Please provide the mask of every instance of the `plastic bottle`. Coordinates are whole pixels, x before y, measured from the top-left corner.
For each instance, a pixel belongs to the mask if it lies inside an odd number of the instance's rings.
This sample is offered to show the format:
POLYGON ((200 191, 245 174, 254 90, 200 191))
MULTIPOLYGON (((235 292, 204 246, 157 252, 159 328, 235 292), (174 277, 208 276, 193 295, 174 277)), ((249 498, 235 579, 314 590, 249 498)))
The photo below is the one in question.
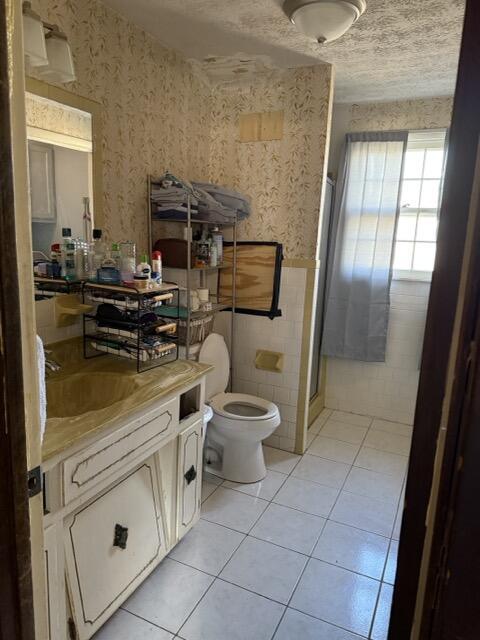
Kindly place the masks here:
POLYGON ((154 251, 152 255, 152 278, 155 279, 158 284, 162 284, 162 255, 160 251, 154 251))
POLYGON ((56 243, 51 245, 51 255, 50 253, 51 261, 51 267, 50 265, 51 273, 51 277, 56 278, 60 278, 62 274, 61 265, 59 259, 61 260, 61 251, 60 244, 56 243))
POLYGON ((210 263, 210 242, 207 235, 207 230, 204 228, 200 239, 197 244, 197 262, 198 266, 208 266, 210 263))
POLYGON ((214 240, 212 239, 210 247, 210 267, 214 267, 218 266, 218 246, 214 240))
POLYGON ((71 228, 62 228, 62 235, 63 241, 61 249, 62 257, 62 271, 63 277, 67 280, 75 280, 77 276, 76 263, 76 248, 71 236, 71 228))
POLYGON ((152 270, 150 265, 148 262, 147 254, 143 254, 141 257, 141 262, 137 265, 136 270, 136 275, 142 276, 147 276, 148 280, 150 280, 151 276, 151 272, 152 270))
POLYGON ((89 277, 89 245, 86 241, 81 238, 76 238, 71 241, 75 247, 75 253, 76 275, 78 279, 83 279, 89 277))
POLYGON ((91 243, 89 255, 89 275, 90 279, 95 280, 97 279, 97 270, 101 268, 105 255, 105 247, 102 238, 102 231, 99 229, 93 229, 93 242, 91 243))
POLYGON ((212 241, 216 244, 217 250, 217 261, 218 265, 222 265, 223 261, 223 236, 221 232, 218 227, 215 227, 212 232, 212 241))
POLYGON ((120 248, 118 243, 112 243, 111 248, 110 256, 113 261, 114 261, 117 268, 117 269, 121 270, 121 257, 120 248))
POLYGON ((120 243, 120 253, 121 257, 120 268, 122 281, 130 281, 132 280, 136 270, 136 246, 134 242, 128 241, 120 243))

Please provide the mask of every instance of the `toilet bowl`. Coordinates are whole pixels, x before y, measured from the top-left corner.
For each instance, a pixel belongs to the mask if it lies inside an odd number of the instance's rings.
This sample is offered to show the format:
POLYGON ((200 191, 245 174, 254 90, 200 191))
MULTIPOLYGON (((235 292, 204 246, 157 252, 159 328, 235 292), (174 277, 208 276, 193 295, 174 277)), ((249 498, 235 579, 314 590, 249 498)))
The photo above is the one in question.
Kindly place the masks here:
POLYGON ((204 342, 199 354, 199 362, 213 365, 214 369, 206 375, 206 399, 213 411, 213 416, 208 424, 205 444, 204 467, 208 472, 228 480, 241 483, 253 483, 262 480, 266 475, 266 470, 261 442, 271 435, 281 422, 278 407, 273 403, 261 398, 246 394, 224 392, 228 384, 230 365, 229 353, 223 337, 217 334, 210 334, 204 342))

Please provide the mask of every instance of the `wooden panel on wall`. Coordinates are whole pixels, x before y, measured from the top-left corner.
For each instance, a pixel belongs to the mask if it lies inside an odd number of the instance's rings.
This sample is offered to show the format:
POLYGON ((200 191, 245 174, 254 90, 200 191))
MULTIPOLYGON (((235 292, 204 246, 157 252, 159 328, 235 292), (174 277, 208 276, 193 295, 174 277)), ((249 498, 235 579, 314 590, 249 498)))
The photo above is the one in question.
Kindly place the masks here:
POLYGON ((274 111, 274 112, 261 113, 261 141, 278 140, 283 140, 284 111, 274 111))
MULTIPOLYGON (((271 309, 273 296, 275 291, 274 282, 276 264, 277 244, 246 243, 237 245, 236 308, 267 312, 271 309)), ((232 278, 233 246, 224 244, 224 264, 230 266, 220 271, 219 288, 219 301, 231 300, 232 294, 232 278)))
POLYGON ((261 122, 261 113, 250 113, 248 114, 241 114, 239 117, 239 142, 255 142, 260 140, 261 122))
POLYGON ((271 111, 273 112, 241 114, 239 117, 239 142, 253 142, 277 140, 283 139, 284 111, 271 111))

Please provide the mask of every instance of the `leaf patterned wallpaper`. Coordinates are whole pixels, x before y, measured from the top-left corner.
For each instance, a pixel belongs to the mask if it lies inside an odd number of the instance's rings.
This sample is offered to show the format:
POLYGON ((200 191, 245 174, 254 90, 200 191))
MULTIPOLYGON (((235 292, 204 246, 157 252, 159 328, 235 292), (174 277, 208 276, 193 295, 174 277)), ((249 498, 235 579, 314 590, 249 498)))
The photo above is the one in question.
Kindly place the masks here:
POLYGON ((319 66, 272 72, 248 83, 218 88, 212 95, 209 178, 213 182, 230 186, 239 191, 250 195, 253 207, 251 216, 239 226, 239 239, 250 240, 278 241, 283 243, 285 258, 315 258, 322 181, 328 135, 332 82, 332 71, 329 65, 319 66), (238 142, 238 121, 241 113, 284 110, 284 136, 282 140, 246 143, 238 142))
POLYGON ((45 20, 57 24, 66 32, 72 47, 78 80, 66 87, 71 91, 103 104, 104 211, 106 234, 111 239, 131 238, 136 241, 140 250, 146 247, 147 232, 146 193, 146 173, 159 173, 166 169, 194 180, 211 180, 250 194, 255 210, 249 220, 241 225, 239 238, 274 240, 284 242, 286 258, 314 257, 321 184, 328 124, 331 81, 331 69, 329 65, 275 72, 252 83, 224 90, 209 85, 190 64, 174 52, 166 49, 145 32, 97 0, 33 0, 33 8, 45 20), (242 112, 275 110, 284 109, 286 114, 285 139, 279 142, 238 145, 238 115, 242 112))
POLYGON ((146 181, 147 173, 157 173, 166 169, 201 181, 207 178, 209 147, 209 88, 192 70, 191 66, 174 52, 166 49, 145 32, 96 0, 33 0, 32 7, 45 20, 59 25, 66 33, 71 44, 76 67, 77 81, 66 86, 69 91, 100 102, 103 107, 103 176, 105 227, 107 238, 120 240, 129 238, 137 242, 139 250, 146 249, 147 236, 146 181))
POLYGON ((26 93, 26 119, 27 125, 58 133, 90 141, 92 140, 91 115, 77 110, 64 105, 58 107, 54 102, 35 95, 26 93))
POLYGON ((332 123, 331 140, 328 171, 336 177, 341 160, 341 154, 346 133, 368 131, 407 130, 446 128, 450 126, 453 103, 453 97, 435 97, 421 99, 389 102, 348 104, 334 104, 332 123))
POLYGON ((349 132, 359 131, 400 129, 426 129, 445 128, 450 126, 453 101, 453 97, 438 97, 432 98, 381 103, 371 103, 351 104, 350 109, 350 117, 349 132))

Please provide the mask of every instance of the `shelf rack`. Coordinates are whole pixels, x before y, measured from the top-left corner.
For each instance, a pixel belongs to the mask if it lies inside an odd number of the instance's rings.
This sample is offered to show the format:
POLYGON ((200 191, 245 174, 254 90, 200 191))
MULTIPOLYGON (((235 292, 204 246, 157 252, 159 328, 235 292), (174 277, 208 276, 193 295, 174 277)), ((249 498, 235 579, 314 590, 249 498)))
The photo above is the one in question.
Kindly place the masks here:
POLYGON ((84 358, 97 357, 108 353, 136 361, 137 371, 140 372, 177 360, 178 354, 179 291, 177 285, 166 283, 147 290, 140 290, 132 287, 87 282, 83 283, 83 300, 96 306, 96 313, 87 313, 83 315, 84 358), (97 313, 101 304, 108 304, 116 310, 115 314, 108 318, 97 313), (165 313, 166 307, 171 312, 165 313))
POLYGON ((34 283, 35 299, 40 300, 54 297, 63 294, 80 293, 82 289, 83 283, 81 280, 69 280, 62 278, 54 278, 46 276, 34 276, 34 283))
MULTIPOLYGON (((191 193, 186 188, 187 205, 184 219, 154 216, 154 207, 151 196, 152 187, 160 184, 162 179, 149 175, 147 180, 148 202, 148 228, 150 249, 153 250, 154 241, 153 222, 162 222, 175 223, 187 228, 187 255, 186 280, 186 297, 187 301, 186 314, 187 326, 185 346, 186 358, 189 359, 192 345, 190 341, 191 333, 190 328, 192 320, 220 312, 230 310, 231 314, 230 339, 230 390, 233 383, 233 367, 235 327, 236 285, 237 255, 237 216, 233 219, 227 219, 223 222, 203 219, 198 215, 192 216, 191 193), (219 300, 217 291, 216 302, 212 304, 212 310, 206 311, 192 311, 191 304, 192 274, 200 273, 200 287, 204 289, 206 282, 206 275, 210 272, 218 272, 223 268, 230 268, 230 265, 221 265, 214 267, 196 267, 192 265, 192 251, 193 225, 206 225, 232 229, 233 242, 232 269, 232 298, 227 300, 219 300)), ((168 264, 163 266, 168 269, 168 264)), ((217 277, 217 289, 218 291, 218 279, 217 277)))

